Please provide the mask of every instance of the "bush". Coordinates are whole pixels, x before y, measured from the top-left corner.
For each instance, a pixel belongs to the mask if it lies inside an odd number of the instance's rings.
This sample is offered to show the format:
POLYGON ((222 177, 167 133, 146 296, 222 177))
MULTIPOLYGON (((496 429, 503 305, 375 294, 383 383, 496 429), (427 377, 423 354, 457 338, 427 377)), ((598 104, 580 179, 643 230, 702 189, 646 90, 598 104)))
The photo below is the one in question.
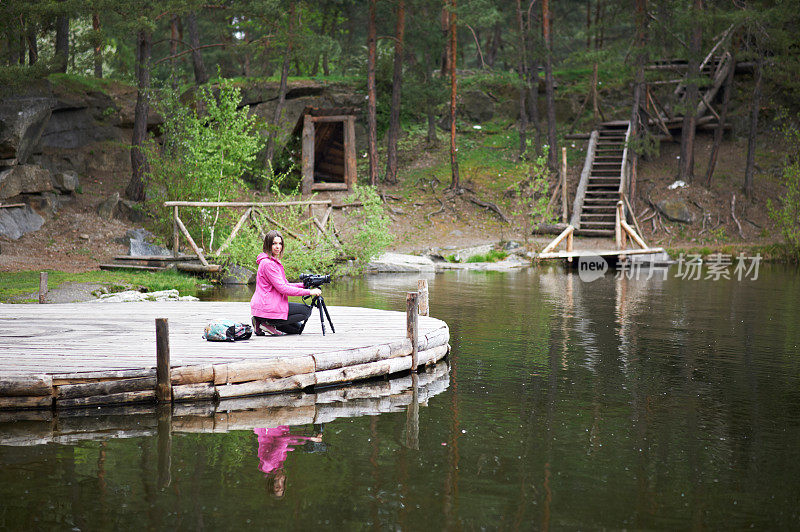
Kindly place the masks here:
MULTIPOLYGON (((146 205, 154 218, 155 232, 165 238, 172 232, 172 213, 163 207, 164 201, 231 201, 237 199, 245 186, 241 177, 255 170, 256 155, 264 147, 264 140, 258 132, 255 117, 249 116, 246 108, 238 108, 241 98, 240 91, 229 82, 223 80, 216 95, 211 87, 199 87, 194 108, 180 103, 176 93, 165 89, 161 99, 155 102, 155 108, 164 118, 161 146, 152 138, 145 147, 150 168, 148 175, 146 205)), ((199 245, 211 250, 215 233, 228 232, 235 221, 235 213, 226 210, 201 208, 186 210, 180 215, 187 227, 200 227, 199 245)))
MULTIPOLYGON (((800 156, 796 153, 790 153, 783 169, 782 180, 787 189, 785 194, 781 197, 777 206, 770 201, 768 205, 771 217, 775 220, 788 248, 787 253, 793 261, 800 262, 800 156)), ((782 119, 784 136, 790 146, 800 146, 800 130, 796 120, 790 120, 785 115, 782 119)))
POLYGON ((380 254, 393 242, 393 236, 388 230, 391 221, 384 211, 381 199, 375 189, 369 186, 360 186, 356 185, 351 193, 343 202, 348 203, 361 202, 362 208, 354 209, 345 214, 345 222, 342 232, 344 236, 343 248, 344 254, 354 258, 359 267, 380 254))

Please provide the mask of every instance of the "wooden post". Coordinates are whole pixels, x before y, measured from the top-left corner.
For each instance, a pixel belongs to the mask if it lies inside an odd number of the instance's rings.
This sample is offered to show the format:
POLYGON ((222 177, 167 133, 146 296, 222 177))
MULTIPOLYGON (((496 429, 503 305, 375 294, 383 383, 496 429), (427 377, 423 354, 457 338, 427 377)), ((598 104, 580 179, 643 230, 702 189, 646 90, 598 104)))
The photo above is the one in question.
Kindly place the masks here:
POLYGON ((622 230, 620 220, 621 222, 621 206, 622 202, 620 201, 616 205, 615 224, 615 239, 616 249, 618 250, 622 249, 622 230))
POLYGON ((173 209, 173 257, 178 259, 179 251, 179 240, 178 217, 178 206, 174 206, 173 209))
POLYGON ((418 282, 419 306, 418 309, 419 315, 425 316, 429 316, 429 296, 427 280, 425 279, 419 279, 418 282))
POLYGON ((43 305, 46 301, 46 297, 48 292, 48 272, 40 272, 39 295, 39 303, 43 305))
POLYGON ((314 181, 314 175, 315 156, 314 152, 315 146, 315 125, 310 115, 305 115, 302 133, 302 193, 307 194, 311 193, 311 188, 314 181))
MULTIPOLYGON (((566 250, 568 253, 573 251, 573 236, 574 238, 573 232, 570 232, 568 236, 567 237, 567 241, 566 250)), ((573 257, 569 256, 567 260, 571 263, 573 261, 573 257)))
POLYGON ((562 223, 567 223, 568 216, 567 197, 567 151, 566 147, 562 147, 562 160, 561 183, 562 207, 562 223))
POLYGON ((159 402, 170 402, 172 399, 172 389, 170 371, 170 358, 169 337, 168 318, 156 318, 155 322, 156 326, 157 359, 156 378, 156 397, 159 402))
POLYGON ((412 372, 416 372, 418 363, 418 292, 407 292, 407 337, 411 340, 412 348, 412 364, 411 368, 412 372))
POLYGON ((345 161, 345 180, 348 190, 351 189, 356 182, 357 163, 356 152, 355 117, 356 116, 347 116, 344 122, 345 161))

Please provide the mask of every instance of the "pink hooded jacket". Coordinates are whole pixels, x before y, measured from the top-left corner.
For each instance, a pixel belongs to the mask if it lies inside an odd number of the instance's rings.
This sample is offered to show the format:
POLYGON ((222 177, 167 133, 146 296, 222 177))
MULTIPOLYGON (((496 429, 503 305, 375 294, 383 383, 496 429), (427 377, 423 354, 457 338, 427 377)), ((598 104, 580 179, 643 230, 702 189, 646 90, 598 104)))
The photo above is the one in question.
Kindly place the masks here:
POLYGON ((265 253, 260 253, 257 257, 258 269, 256 277, 256 288, 251 301, 251 315, 259 317, 273 319, 286 319, 288 315, 288 296, 301 296, 310 295, 310 290, 303 288, 302 283, 288 283, 283 266, 279 260, 265 253))

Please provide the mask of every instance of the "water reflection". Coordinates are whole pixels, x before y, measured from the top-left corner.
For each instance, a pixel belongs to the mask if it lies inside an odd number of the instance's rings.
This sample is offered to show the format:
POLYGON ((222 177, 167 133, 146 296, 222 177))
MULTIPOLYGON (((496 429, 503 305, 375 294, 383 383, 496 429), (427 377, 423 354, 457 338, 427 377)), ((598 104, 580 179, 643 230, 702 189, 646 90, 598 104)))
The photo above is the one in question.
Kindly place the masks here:
MULTIPOLYGON (((67 417, 23 421, 0 428, 3 437, 57 442, 61 445, 0 446, 0 526, 117 528, 201 528, 245 526, 292 528, 471 529, 662 529, 715 528, 800 529, 800 449, 800 277, 794 269, 764 265, 757 281, 686 281, 671 275, 627 279, 608 275, 590 283, 555 266, 513 273, 455 272, 430 277, 431 313, 451 326, 450 372, 436 393, 419 379, 415 401, 413 377, 408 375, 402 402, 391 395, 361 397, 347 388, 321 391, 312 402, 299 396, 279 405, 275 397, 241 410, 234 401, 206 411, 203 406, 182 406, 172 414, 168 440, 153 413, 103 420, 104 428, 67 417), (322 424, 324 452, 291 451, 282 465, 285 473, 282 499, 267 496, 267 483, 259 467, 256 428, 289 427, 292 434, 314 437, 322 424), (157 470, 161 448, 170 448, 169 487, 164 487, 157 470)), ((338 280, 324 291, 329 303, 403 310, 406 292, 416 288, 417 275, 338 280)))

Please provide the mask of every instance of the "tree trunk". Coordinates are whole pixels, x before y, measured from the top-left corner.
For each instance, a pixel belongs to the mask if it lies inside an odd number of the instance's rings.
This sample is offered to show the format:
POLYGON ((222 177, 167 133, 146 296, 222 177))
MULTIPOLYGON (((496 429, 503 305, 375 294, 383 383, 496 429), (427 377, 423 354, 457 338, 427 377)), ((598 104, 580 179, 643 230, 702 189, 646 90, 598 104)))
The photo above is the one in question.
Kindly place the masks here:
POLYGON ((518 99, 519 99, 519 135, 520 151, 519 158, 523 159, 527 151, 527 139, 528 117, 526 109, 526 100, 527 84, 526 67, 527 63, 526 52, 527 45, 525 35, 525 28, 523 22, 521 0, 516 0, 516 8, 517 24, 519 33, 518 54, 518 73, 520 80, 518 99))
POLYGON ((444 39, 445 45, 442 51, 440 71, 442 78, 450 72, 449 61, 449 42, 450 20, 450 16, 448 8, 448 0, 445 0, 442 8, 440 22, 440 28, 444 39))
POLYGON ((403 58, 404 52, 405 12, 405 0, 399 0, 397 8, 396 32, 394 56, 394 64, 392 90, 390 123, 387 138, 387 165, 385 181, 389 183, 397 183, 397 146, 400 130, 400 114, 403 58))
POLYGON ((720 118, 717 128, 715 129, 713 143, 706 175, 705 185, 708 189, 711 185, 719 151, 724 133, 724 126, 727 119, 727 115, 731 92, 734 79, 735 66, 735 57, 731 51, 729 70, 727 75, 723 92, 723 100, 720 112, 720 118))
POLYGON ((282 114, 287 90, 289 67, 293 50, 293 36, 295 17, 295 11, 296 7, 293 1, 290 7, 287 37, 287 42, 281 74, 278 99, 273 119, 273 128, 269 130, 266 152, 266 159, 271 165, 274 157, 276 137, 282 114))
POLYGON ((702 9, 702 0, 694 0, 693 7, 693 21, 689 50, 689 56, 684 104, 685 112, 682 126, 680 155, 678 179, 691 183, 694 177, 694 144, 696 132, 696 112, 699 92, 697 81, 700 75, 700 58, 702 42, 702 26, 699 20, 702 9))
POLYGON ((36 37, 37 31, 37 27, 35 23, 28 22, 26 30, 26 36, 28 47, 28 62, 29 66, 34 65, 38 60, 38 47, 36 37))
POLYGON ((753 194, 753 180, 754 174, 757 131, 763 73, 763 53, 759 53, 756 65, 756 77, 753 92, 749 127, 748 146, 743 191, 748 198, 752 198, 753 194))
POLYGON ((532 30, 535 20, 537 16, 538 10, 531 9, 528 13, 527 28, 529 50, 530 64, 527 69, 528 100, 527 105, 527 110, 529 114, 529 122, 533 124, 535 137, 535 151, 537 156, 541 154, 542 142, 542 132, 539 111, 539 63, 538 58, 539 46, 534 46, 539 40, 532 30))
POLYGON ((451 183, 450 188, 454 190, 460 190, 459 169, 458 164, 456 142, 456 114, 457 92, 456 60, 457 54, 457 35, 456 18, 457 0, 449 0, 449 36, 448 61, 450 69, 451 92, 450 97, 450 149, 451 171, 451 183))
POLYGON ((133 132, 131 146, 131 160, 132 172, 131 179, 126 189, 126 196, 132 201, 142 201, 145 196, 144 177, 148 170, 146 158, 141 148, 146 139, 147 129, 147 117, 149 109, 148 94, 150 86, 150 60, 152 44, 152 37, 150 33, 141 29, 137 34, 136 59, 137 90, 137 99, 135 110, 133 132))
POLYGON ((555 107, 554 86, 552 63, 551 15, 549 5, 549 0, 542 0, 543 32, 544 45, 546 50, 545 59, 545 81, 548 127, 548 141, 549 145, 548 160, 548 165, 552 173, 558 174, 559 170, 558 158, 555 107))
POLYGON ((170 60, 170 85, 174 91, 178 89, 178 83, 176 71, 176 63, 178 59, 175 57, 177 54, 179 40, 178 31, 179 17, 174 14, 170 21, 171 38, 170 39, 170 56, 172 57, 170 60))
POLYGON ((376 6, 377 0, 369 0, 369 15, 367 49, 368 54, 367 73, 368 107, 368 148, 369 170, 369 181, 372 186, 376 186, 378 179, 377 129, 376 114, 376 100, 377 102, 375 73, 376 61, 376 6))
MULTIPOLYGON (((642 99, 645 89, 645 80, 644 71, 646 60, 645 46, 646 42, 647 8, 646 0, 635 0, 635 19, 636 23, 635 54, 635 76, 632 112, 630 120, 631 128, 630 140, 637 141, 643 133, 643 124, 641 116, 642 99)), ((635 172, 631 172, 629 181, 627 185, 627 193, 632 202, 634 196, 635 186, 635 172)), ((629 150, 631 165, 635 170, 638 156, 635 150, 629 150)), ((597 63, 595 63, 595 77, 597 70, 597 63)))
POLYGON ((200 45, 200 41, 196 13, 191 11, 187 16, 187 27, 189 34, 189 38, 192 49, 192 60, 196 83, 200 85, 207 82, 209 78, 204 63, 202 56, 199 49, 200 45))
POLYGON ((100 38, 100 27, 101 29, 99 14, 97 13, 93 13, 92 18, 92 23, 96 41, 93 52, 94 77, 99 78, 103 78, 103 73, 102 41, 100 38))
POLYGON ((54 71, 66 74, 69 56, 69 18, 67 14, 62 14, 57 16, 56 23, 55 56, 54 61, 54 71))

